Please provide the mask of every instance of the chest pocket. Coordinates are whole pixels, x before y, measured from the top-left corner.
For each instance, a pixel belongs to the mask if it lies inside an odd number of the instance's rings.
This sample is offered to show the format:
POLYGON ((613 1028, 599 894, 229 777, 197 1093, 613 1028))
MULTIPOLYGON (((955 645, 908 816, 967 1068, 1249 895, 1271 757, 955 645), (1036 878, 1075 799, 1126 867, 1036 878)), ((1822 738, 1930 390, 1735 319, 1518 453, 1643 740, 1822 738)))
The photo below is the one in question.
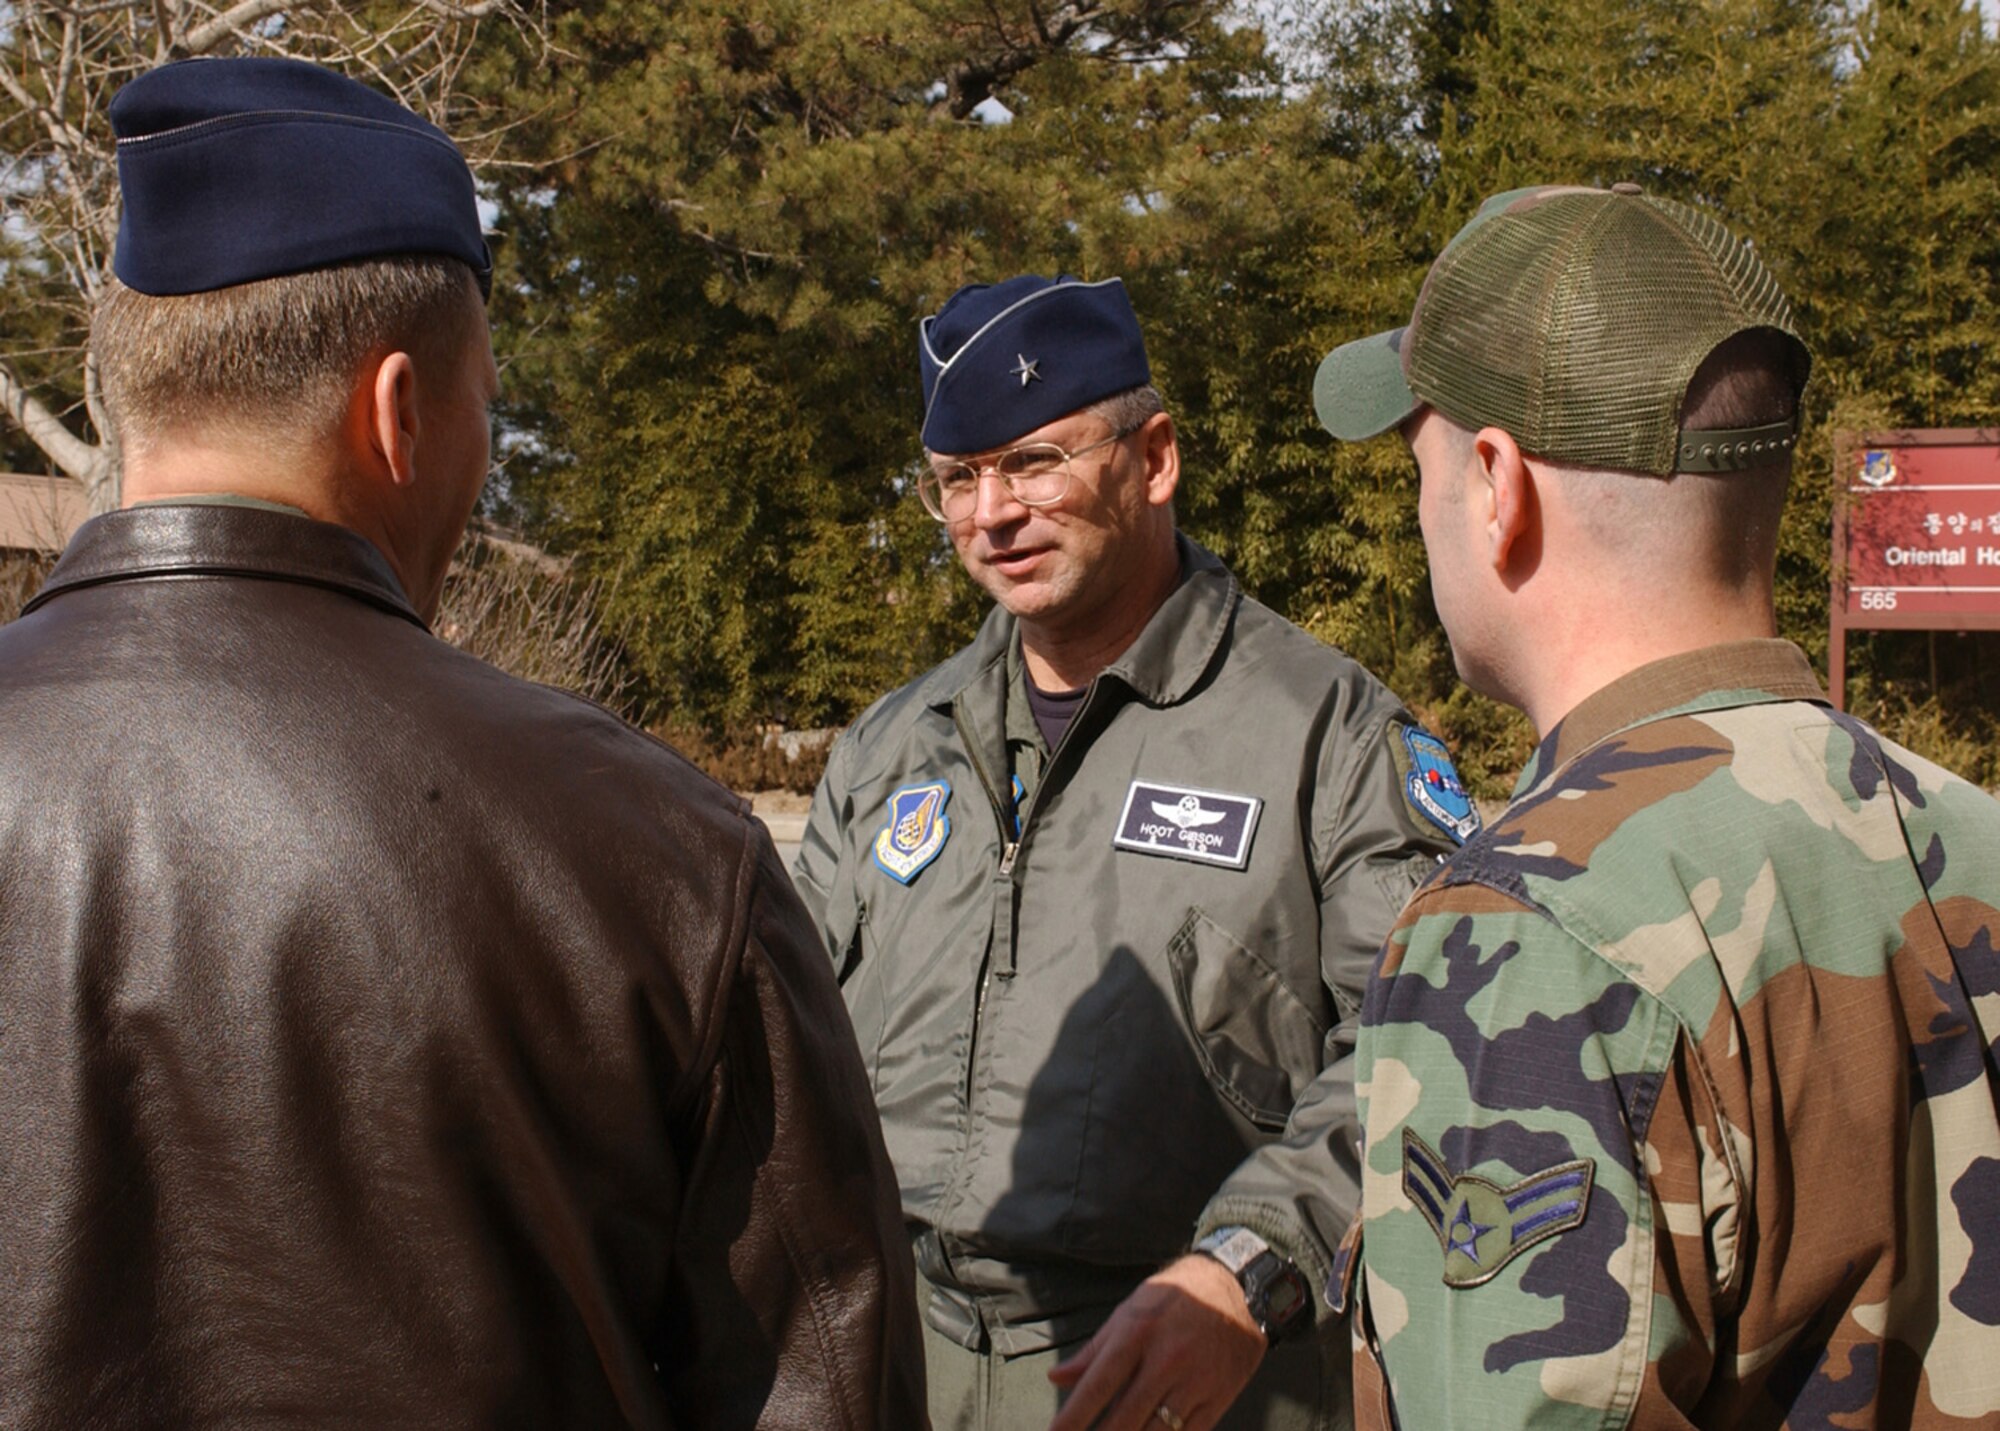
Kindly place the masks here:
POLYGON ((1295 994, 1265 960, 1207 917, 1199 908, 1191 908, 1167 950, 1177 1003, 1209 1080, 1222 1097, 1259 1128, 1282 1130, 1299 1096, 1320 1070, 1327 1022, 1295 994))

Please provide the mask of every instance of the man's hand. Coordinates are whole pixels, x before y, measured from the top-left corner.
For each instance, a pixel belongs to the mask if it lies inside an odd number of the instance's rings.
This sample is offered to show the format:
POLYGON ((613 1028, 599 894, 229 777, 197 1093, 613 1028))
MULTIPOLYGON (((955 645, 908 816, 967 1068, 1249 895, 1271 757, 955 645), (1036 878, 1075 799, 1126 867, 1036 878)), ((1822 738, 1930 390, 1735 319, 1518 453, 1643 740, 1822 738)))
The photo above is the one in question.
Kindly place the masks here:
POLYGON ((1264 1335, 1251 1318, 1240 1285, 1226 1269, 1208 1256, 1189 1254, 1146 1281, 1126 1299, 1081 1350, 1048 1373, 1052 1382, 1070 1388, 1070 1396, 1049 1431, 1211 1431, 1253 1376, 1268 1348, 1264 1335))

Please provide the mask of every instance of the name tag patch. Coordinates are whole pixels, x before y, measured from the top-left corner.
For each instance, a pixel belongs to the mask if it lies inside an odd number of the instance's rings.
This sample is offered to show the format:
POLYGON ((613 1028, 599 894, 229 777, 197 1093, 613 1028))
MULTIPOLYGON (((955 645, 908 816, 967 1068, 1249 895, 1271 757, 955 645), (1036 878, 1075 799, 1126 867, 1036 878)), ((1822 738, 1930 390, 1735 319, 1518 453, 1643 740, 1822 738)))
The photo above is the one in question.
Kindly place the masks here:
POLYGON ((1242 869, 1247 865, 1252 838, 1263 803, 1260 798, 1136 780, 1130 786, 1113 845, 1121 849, 1242 869))

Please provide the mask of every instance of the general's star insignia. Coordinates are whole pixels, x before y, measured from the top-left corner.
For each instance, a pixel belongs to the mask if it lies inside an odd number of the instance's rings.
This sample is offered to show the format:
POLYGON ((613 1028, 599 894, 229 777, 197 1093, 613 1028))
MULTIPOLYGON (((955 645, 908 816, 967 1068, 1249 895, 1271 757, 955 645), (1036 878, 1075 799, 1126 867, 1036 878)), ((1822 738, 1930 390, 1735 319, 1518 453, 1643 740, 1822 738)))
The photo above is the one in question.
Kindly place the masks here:
POLYGON ((1594 1177, 1594 1162, 1585 1158, 1549 1168, 1504 1188, 1480 1177, 1453 1173, 1446 1162, 1415 1133, 1406 1128, 1403 1133, 1403 1189, 1433 1231, 1444 1250, 1443 1281, 1453 1288, 1475 1287, 1491 1279, 1512 1259, 1535 1244, 1580 1225, 1585 1220, 1594 1177))
POLYGON ((1039 359, 1029 360, 1023 355, 1017 353, 1017 367, 1011 371, 1021 379, 1021 385, 1024 389, 1032 381, 1042 380, 1038 370, 1039 359))

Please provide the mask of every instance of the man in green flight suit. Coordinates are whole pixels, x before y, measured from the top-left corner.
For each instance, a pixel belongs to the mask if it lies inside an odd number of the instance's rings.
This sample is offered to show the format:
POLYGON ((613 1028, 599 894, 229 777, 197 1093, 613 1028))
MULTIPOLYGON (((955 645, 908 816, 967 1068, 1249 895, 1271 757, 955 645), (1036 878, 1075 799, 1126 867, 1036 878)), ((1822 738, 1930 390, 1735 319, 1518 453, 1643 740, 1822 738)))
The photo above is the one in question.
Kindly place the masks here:
POLYGON ((1367 995, 1358 1050, 1365 1130, 1363 1218, 1343 1247, 1338 1288, 1355 1299, 1357 1401, 1364 1427, 1992 1427, 2000 1416, 2000 803, 1831 708, 1799 649, 1776 638, 1772 582, 1808 359, 1784 297, 1756 254, 1705 213, 1621 186, 1513 191, 1488 201, 1433 265, 1407 328, 1347 345, 1324 362, 1314 393, 1323 423, 1347 440, 1399 428, 1415 453, 1436 604, 1468 684, 1524 708, 1544 737, 1505 813, 1424 887, 1398 922, 1367 995))
POLYGON ((973 644, 863 713, 833 749, 793 873, 838 965, 897 1168, 925 1299, 932 1415, 939 1428, 1048 1426, 1117 1428, 1312 1427, 1346 1424, 1346 1349, 1321 1295, 1358 1193, 1349 1034, 1369 965, 1404 898, 1478 823, 1442 745, 1356 664, 1244 596, 1221 562, 1174 530, 1179 451, 1122 284, 1027 277, 962 290, 920 329, 926 409, 920 495, 996 607, 973 644))

